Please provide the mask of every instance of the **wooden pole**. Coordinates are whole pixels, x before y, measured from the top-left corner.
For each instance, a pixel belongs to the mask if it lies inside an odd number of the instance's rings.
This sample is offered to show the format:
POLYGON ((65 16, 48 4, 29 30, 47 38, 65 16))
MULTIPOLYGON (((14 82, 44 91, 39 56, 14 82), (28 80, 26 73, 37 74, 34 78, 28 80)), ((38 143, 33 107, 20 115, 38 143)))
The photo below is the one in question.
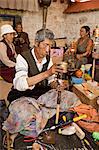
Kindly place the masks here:
POLYGON ((92 82, 94 80, 95 68, 95 59, 93 59, 93 63, 92 72, 92 82))
POLYGON ((58 91, 57 104, 56 113, 56 117, 55 124, 58 124, 59 116, 60 105, 61 97, 61 91, 59 89, 58 91))

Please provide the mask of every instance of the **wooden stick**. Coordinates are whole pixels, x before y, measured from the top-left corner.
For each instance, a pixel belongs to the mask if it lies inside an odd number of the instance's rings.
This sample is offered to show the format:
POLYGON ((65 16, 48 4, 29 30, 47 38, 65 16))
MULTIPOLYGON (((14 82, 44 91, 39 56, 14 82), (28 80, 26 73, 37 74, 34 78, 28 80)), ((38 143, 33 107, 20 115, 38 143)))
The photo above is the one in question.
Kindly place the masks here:
POLYGON ((56 117, 55 124, 58 124, 59 114, 59 112, 60 104, 57 104, 56 113, 56 117))
POLYGON ((92 72, 92 82, 94 80, 95 68, 95 59, 93 59, 93 63, 92 72))
POLYGON ((58 124, 59 115, 59 111, 61 98, 61 91, 59 89, 58 93, 57 102, 56 115, 56 119, 55 124, 58 124))

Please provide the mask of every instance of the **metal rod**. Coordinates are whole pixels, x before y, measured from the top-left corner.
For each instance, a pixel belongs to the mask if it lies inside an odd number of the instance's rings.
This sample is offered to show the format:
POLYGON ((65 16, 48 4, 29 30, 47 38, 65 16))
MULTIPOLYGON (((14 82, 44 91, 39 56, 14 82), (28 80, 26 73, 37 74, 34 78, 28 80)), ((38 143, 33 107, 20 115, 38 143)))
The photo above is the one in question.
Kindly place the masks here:
POLYGON ((44 6, 43 9, 43 27, 45 30, 46 26, 47 14, 47 10, 48 10, 46 6, 44 6))

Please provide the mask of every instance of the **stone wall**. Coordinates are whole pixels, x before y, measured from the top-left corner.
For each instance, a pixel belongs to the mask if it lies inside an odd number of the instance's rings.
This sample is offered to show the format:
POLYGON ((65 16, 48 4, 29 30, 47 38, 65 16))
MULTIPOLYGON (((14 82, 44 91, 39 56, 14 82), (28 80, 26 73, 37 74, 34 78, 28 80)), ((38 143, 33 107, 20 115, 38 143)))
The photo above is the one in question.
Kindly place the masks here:
MULTIPOLYGON (((99 11, 94 11, 79 13, 69 14, 65 14, 63 13, 67 6, 67 4, 66 3, 62 3, 62 4, 57 0, 57 2, 52 2, 50 7, 48 9, 47 22, 46 27, 52 30, 55 34, 55 38, 58 38, 67 37, 67 41, 69 42, 72 41, 73 38, 77 39, 79 36, 79 31, 81 26, 86 25, 90 26, 92 32, 95 27, 98 23, 99 26, 99 11)), ((24 30, 25 31, 29 34, 30 41, 32 46, 34 42, 35 33, 38 29, 42 28, 43 18, 43 13, 42 8, 39 8, 39 11, 34 13, 30 12, 18 12, 20 11, 14 12, 14 14, 17 13, 22 17, 22 22, 24 30)), ((10 14, 10 10, 8 13, 10 14)))
MULTIPOLYGON (((55 38, 58 38, 67 37, 67 41, 69 42, 72 41, 73 38, 77 39, 79 37, 79 33, 80 27, 84 25, 88 25, 91 29, 91 34, 97 23, 99 26, 99 11, 94 11, 78 13, 70 14, 65 14, 63 13, 67 6, 65 3, 61 4, 57 1, 56 3, 52 2, 50 7, 48 8, 47 23, 46 27, 54 31, 55 35, 55 38)), ((28 32, 29 34, 30 39, 31 43, 32 44, 34 40, 35 32, 42 27, 42 19, 43 21, 42 13, 42 9, 40 9, 38 13, 32 13, 34 14, 28 13, 24 13, 23 18, 23 22, 24 30, 28 32)))

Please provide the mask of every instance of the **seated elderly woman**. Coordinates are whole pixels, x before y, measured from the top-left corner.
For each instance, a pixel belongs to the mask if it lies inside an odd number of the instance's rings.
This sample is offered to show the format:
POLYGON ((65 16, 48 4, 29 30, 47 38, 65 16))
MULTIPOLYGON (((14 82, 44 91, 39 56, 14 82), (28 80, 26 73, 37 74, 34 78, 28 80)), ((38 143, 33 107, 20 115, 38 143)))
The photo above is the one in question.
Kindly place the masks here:
MULTIPOLYGON (((73 53, 72 49, 74 48, 74 54, 76 55, 74 55, 76 62, 75 61, 76 65, 76 68, 80 68, 82 64, 92 63, 92 57, 91 57, 93 46, 93 42, 91 38, 90 37, 90 30, 89 26, 82 26, 80 30, 80 37, 74 44, 73 42, 73 46, 71 43, 71 45, 69 49, 69 50, 66 51, 67 56, 68 56, 67 52, 69 51, 70 53, 69 53, 71 57, 71 51, 73 53)), ((65 55, 65 57, 64 60, 66 57, 65 55)))
POLYGON ((13 43, 13 39, 16 32, 12 27, 11 25, 7 24, 3 25, 1 27, 1 32, 2 40, 0 42, 0 91, 3 91, 0 94, 0 100, 8 99, 7 98, 8 93, 12 86, 12 83, 14 76, 15 73, 16 55, 13 43))
POLYGON ((13 43, 13 39, 16 32, 12 27, 11 25, 7 24, 3 25, 1 27, 1 35, 3 39, 0 42, 0 76, 6 81, 10 83, 14 82, 13 81, 14 76, 15 72, 15 68, 13 67, 15 67, 16 55, 15 49, 13 43))
POLYGON ((90 28, 87 26, 83 26, 82 28, 81 26, 80 33, 80 37, 77 42, 76 48, 76 52, 77 64, 77 68, 80 68, 82 64, 92 63, 90 62, 93 46, 93 42, 91 38, 90 37, 90 28))

